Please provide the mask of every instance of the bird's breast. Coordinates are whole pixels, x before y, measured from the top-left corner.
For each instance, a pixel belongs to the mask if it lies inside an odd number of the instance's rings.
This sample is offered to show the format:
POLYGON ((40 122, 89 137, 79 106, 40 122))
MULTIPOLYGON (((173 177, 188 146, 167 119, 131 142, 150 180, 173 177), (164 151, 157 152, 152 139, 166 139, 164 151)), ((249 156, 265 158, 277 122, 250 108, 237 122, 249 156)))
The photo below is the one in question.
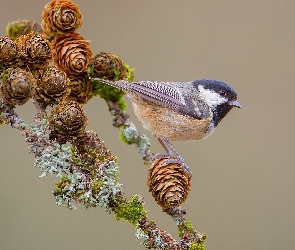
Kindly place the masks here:
POLYGON ((212 115, 206 119, 200 120, 182 115, 168 108, 151 102, 141 98, 133 98, 129 96, 131 100, 133 105, 134 111, 136 115, 142 123, 144 127, 150 131, 157 137, 164 136, 170 140, 199 140, 204 138, 210 135, 214 130, 214 125, 212 121, 212 115))

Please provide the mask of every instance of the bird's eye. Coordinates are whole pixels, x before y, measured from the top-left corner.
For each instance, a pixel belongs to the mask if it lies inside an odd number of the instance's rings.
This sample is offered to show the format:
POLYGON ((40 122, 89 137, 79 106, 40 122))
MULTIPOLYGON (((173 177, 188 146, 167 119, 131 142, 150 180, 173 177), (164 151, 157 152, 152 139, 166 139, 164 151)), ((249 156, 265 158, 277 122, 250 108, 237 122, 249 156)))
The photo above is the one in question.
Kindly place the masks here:
POLYGON ((226 92, 222 90, 219 92, 220 96, 225 97, 226 96, 226 92))

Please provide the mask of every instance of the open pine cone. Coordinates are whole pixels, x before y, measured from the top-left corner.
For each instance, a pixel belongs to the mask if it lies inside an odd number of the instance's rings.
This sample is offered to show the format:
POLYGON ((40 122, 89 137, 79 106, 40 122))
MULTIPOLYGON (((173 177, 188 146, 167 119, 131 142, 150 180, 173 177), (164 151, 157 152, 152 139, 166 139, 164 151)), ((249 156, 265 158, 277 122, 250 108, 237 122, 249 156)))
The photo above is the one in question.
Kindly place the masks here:
POLYGON ((46 5, 44 10, 42 13, 42 24, 43 33, 50 38, 54 37, 57 34, 65 33, 69 32, 73 32, 77 29, 82 26, 82 15, 80 10, 78 6, 69 0, 53 0, 46 5))
POLYGON ((65 99, 69 95, 70 91, 69 86, 69 80, 64 72, 59 70, 54 66, 50 66, 52 67, 48 67, 44 73, 40 75, 40 79, 38 80, 36 85, 35 88, 35 98, 40 101, 46 105, 49 105, 58 103, 65 99))
POLYGON ((84 73, 79 75, 72 75, 68 76, 69 80, 70 80, 69 87, 71 90, 70 94, 68 97, 69 101, 70 100, 76 101, 83 104, 87 103, 88 100, 92 98, 92 87, 91 82, 88 76, 87 72, 84 73))
POLYGON ((83 108, 79 103, 72 101, 68 102, 60 103, 53 108, 51 112, 51 115, 49 119, 49 122, 51 129, 61 134, 63 134, 71 136, 76 136, 80 135, 85 132, 85 129, 88 122, 86 115, 83 108))
POLYGON ((123 61, 117 56, 113 54, 104 52, 101 52, 101 53, 95 56, 93 60, 93 72, 95 75, 95 77, 107 79, 112 81, 117 80, 129 80, 129 72, 123 61))
POLYGON ((27 65, 32 69, 43 69, 47 67, 52 58, 51 49, 51 44, 43 35, 33 32, 26 35, 23 35, 19 37, 16 41, 18 43, 19 49, 21 55, 21 59, 23 62, 23 64, 27 65))
POLYGON ((182 167, 181 162, 178 162, 178 160, 166 155, 162 157, 156 157, 154 161, 149 170, 149 174, 147 182, 149 189, 156 201, 164 210, 167 209, 177 207, 183 203, 186 199, 190 190, 191 184, 191 175, 186 172, 182 167))
POLYGON ((7 36, 0 38, 0 63, 3 68, 6 68, 10 66, 15 65, 17 64, 18 56, 19 58, 18 48, 17 44, 13 41, 13 39, 7 36))
POLYGON ((81 74, 87 71, 89 65, 92 61, 92 54, 91 49, 88 42, 78 33, 71 33, 67 34, 61 34, 56 36, 53 42, 53 54, 54 62, 57 67, 63 71, 68 75, 76 75, 81 74))
POLYGON ((29 72, 23 69, 17 68, 10 68, 8 69, 3 71, 3 72, 0 77, 0 86, 1 96, 6 103, 12 106, 18 105, 22 105, 26 103, 32 95, 33 87, 35 80, 32 74, 29 72))

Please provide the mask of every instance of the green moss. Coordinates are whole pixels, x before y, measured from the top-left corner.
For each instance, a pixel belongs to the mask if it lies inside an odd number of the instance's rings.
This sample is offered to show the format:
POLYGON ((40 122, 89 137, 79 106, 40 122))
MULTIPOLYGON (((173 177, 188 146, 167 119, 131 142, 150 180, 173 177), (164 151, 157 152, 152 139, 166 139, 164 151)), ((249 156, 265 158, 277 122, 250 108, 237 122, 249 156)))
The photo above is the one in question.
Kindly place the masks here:
POLYGON ((120 108, 122 110, 126 110, 127 106, 127 104, 123 99, 119 99, 116 103, 120 108))
POLYGON ((185 232, 192 230, 193 228, 191 221, 186 221, 186 222, 178 226, 178 230, 179 234, 178 232, 179 237, 182 237, 183 236, 185 232))
MULTIPOLYGON (((90 162, 98 160, 102 162, 104 162, 112 155, 110 150, 106 150, 103 154, 102 152, 98 153, 97 148, 92 148, 82 147, 85 155, 85 152, 89 162, 90 162)), ((113 156, 113 161, 117 162, 117 160, 118 160, 116 156, 113 156)))
POLYGON ((143 203, 136 194, 128 200, 125 199, 124 201, 114 208, 114 211, 115 215, 114 219, 118 220, 122 219, 127 221, 135 226, 137 222, 147 214, 147 210, 145 209, 144 208, 143 203))
POLYGON ((12 37, 10 38, 14 39, 18 38, 20 35, 20 30, 24 29, 23 28, 23 25, 21 23, 18 25, 16 25, 16 22, 9 22, 6 27, 6 32, 7 36, 12 37))
MULTIPOLYGON (((124 93, 122 90, 113 87, 103 83, 97 80, 93 80, 91 81, 92 87, 92 91, 93 95, 98 95, 104 99, 107 100, 111 100, 111 101, 116 103, 123 97, 124 93)), ((94 70, 94 65, 91 65, 88 69, 88 76, 91 77, 97 77, 97 75, 93 72, 94 70)), ((114 72, 118 74, 120 73, 116 71, 115 71, 114 72)))
MULTIPOLYGON (((188 237, 194 236, 195 232, 193 229, 193 227, 191 221, 184 221, 186 222, 178 226, 179 237, 182 238, 183 236, 188 237)), ((207 237, 207 235, 203 234, 202 233, 201 237, 197 238, 191 245, 189 249, 192 250, 205 250, 205 240, 207 237)))
MULTIPOLYGON (((91 81, 92 87, 92 91, 93 95, 99 95, 99 96, 107 101, 109 100, 117 104, 122 110, 126 110, 127 105, 125 101, 121 98, 123 97, 125 93, 121 90, 103 83, 97 80, 93 80, 91 81)), ((129 67, 130 66, 124 63, 123 64, 124 68, 128 71, 127 79, 125 80, 132 81, 134 76, 133 73, 134 69, 129 67)), ((112 79, 112 81, 116 81, 121 80, 121 71, 116 68, 113 69, 114 75, 114 79, 112 79)), ((92 65, 88 67, 88 76, 93 78, 98 77, 94 72, 94 66, 92 63, 92 65)))
POLYGON ((74 148, 72 146, 71 149, 71 154, 73 163, 78 166, 86 166, 87 164, 87 162, 82 161, 80 157, 76 156, 76 153, 74 148))
POLYGON ((128 73, 127 81, 132 81, 134 77, 133 70, 134 72, 134 68, 130 68, 129 65, 128 65, 125 63, 123 63, 124 67, 128 72, 128 73))
MULTIPOLYGON (((92 164, 100 157, 97 157, 95 149, 91 149, 85 148, 85 149, 87 156, 87 160, 83 160, 78 156, 77 155, 73 147, 71 147, 71 152, 72 160, 75 165, 79 166, 84 170, 92 174, 93 178, 96 178, 96 172, 97 170, 95 164, 92 164)), ((106 157, 107 156, 103 156, 102 159, 98 159, 102 161, 106 158, 106 157)))
POLYGON ((10 76, 11 70, 13 69, 10 68, 8 69, 3 71, 0 76, 0 80, 3 80, 5 82, 10 76))
MULTIPOLYGON (((2 70, 5 69, 5 65, 3 63, 0 62, 0 70, 2 70)), ((0 60, 1 61, 1 59, 0 60)), ((1 72, 1 71, 0 71, 1 72)))
POLYGON ((17 21, 9 22, 6 27, 6 35, 10 37, 15 40, 16 39, 22 35, 24 35, 30 33, 32 30, 32 26, 31 28, 30 23, 26 20, 19 20, 17 21))
MULTIPOLYGON (((127 79, 123 79, 127 81, 132 81, 134 77, 133 70, 134 72, 134 68, 130 68, 130 66, 123 62, 123 66, 126 71, 128 72, 127 79)), ((121 71, 116 68, 114 68, 113 71, 115 76, 114 77, 113 81, 123 80, 121 78, 121 71)), ((118 58, 119 60, 119 57, 118 58)))
POLYGON ((184 225, 184 226, 186 230, 190 230, 194 228, 193 227, 191 221, 187 221, 184 225))
POLYGON ((104 184, 105 183, 101 180, 99 180, 95 179, 94 181, 93 179, 92 186, 92 192, 95 194, 99 194, 99 193, 101 190, 101 188, 104 184))
POLYGON ((191 244, 189 249, 192 250, 206 250, 205 243, 205 239, 206 241, 207 236, 206 234, 202 234, 202 237, 198 239, 194 242, 191 244))
POLYGON ((115 75, 114 79, 112 80, 116 81, 120 80, 120 77, 121 73, 118 69, 114 68, 113 71, 115 75))
POLYGON ((206 250, 206 248, 204 244, 193 243, 193 245, 192 243, 189 249, 190 250, 206 250))
POLYGON ((106 101, 109 100, 119 105, 119 107, 123 110, 125 110, 127 105, 126 105, 125 101, 121 99, 124 95, 124 92, 121 90, 100 82, 101 81, 93 80, 91 81, 92 87, 92 91, 93 95, 98 95, 102 98, 106 100, 106 101))
POLYGON ((93 77, 94 78, 98 76, 95 74, 94 73, 94 64, 90 64, 92 65, 89 65, 87 71, 88 77, 93 77))
POLYGON ((62 176, 61 180, 59 182, 55 182, 55 193, 58 195, 63 195, 63 188, 69 184, 70 184, 70 180, 67 177, 63 176, 62 176))

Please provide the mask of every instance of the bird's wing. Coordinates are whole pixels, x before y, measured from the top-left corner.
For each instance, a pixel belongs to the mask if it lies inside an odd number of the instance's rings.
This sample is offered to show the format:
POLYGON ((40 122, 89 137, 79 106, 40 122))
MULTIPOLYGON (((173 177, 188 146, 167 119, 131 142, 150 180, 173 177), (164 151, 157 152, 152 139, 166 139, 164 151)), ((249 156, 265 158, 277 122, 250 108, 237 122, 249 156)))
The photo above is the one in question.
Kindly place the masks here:
POLYGON ((183 115, 194 118, 199 119, 204 119, 203 115, 198 112, 187 105, 184 97, 177 87, 173 86, 172 84, 168 82, 146 81, 133 82, 123 81, 118 81, 114 82, 102 79, 94 79, 92 80, 96 80, 114 87, 122 89, 123 91, 136 93, 139 96, 147 100, 166 107, 170 108, 176 112, 183 115))

